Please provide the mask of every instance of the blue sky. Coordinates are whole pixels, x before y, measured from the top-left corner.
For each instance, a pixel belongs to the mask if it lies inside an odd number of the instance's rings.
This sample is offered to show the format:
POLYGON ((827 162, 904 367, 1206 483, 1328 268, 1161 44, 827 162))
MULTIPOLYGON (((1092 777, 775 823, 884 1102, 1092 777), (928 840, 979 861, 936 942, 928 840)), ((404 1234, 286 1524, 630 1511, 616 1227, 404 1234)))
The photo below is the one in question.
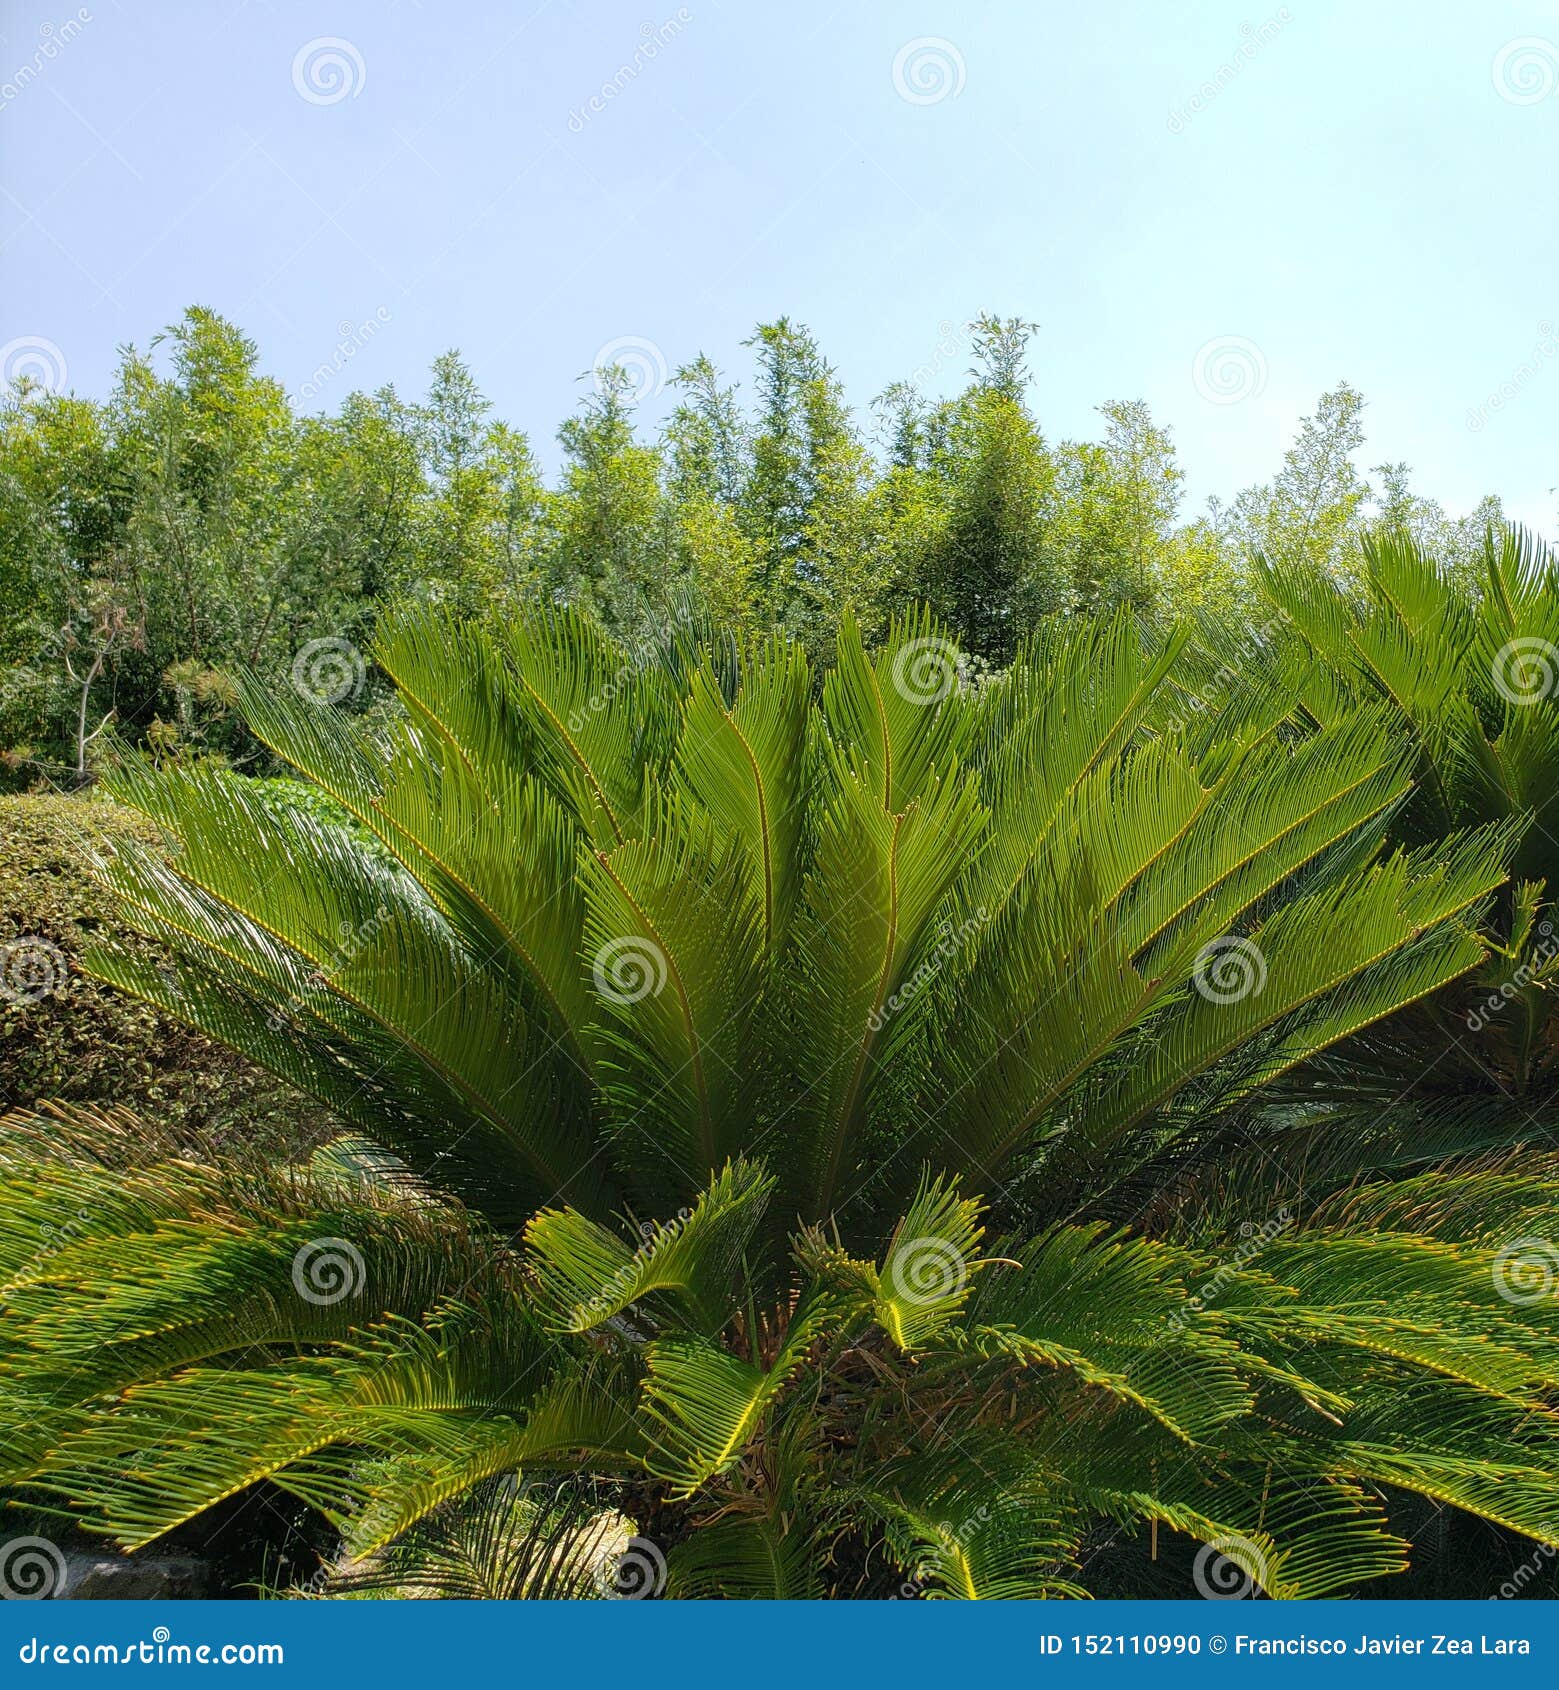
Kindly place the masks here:
POLYGON ((0 345, 11 368, 50 369, 82 393, 104 392, 118 343, 145 340, 192 301, 221 309, 257 338, 267 369, 322 408, 387 380, 414 394, 436 352, 459 345, 502 415, 529 431, 544 456, 600 347, 625 339, 647 382, 640 413, 650 427, 666 409, 658 373, 704 350, 741 378, 752 324, 783 312, 811 324, 859 407, 890 381, 918 370, 931 393, 954 391, 969 362, 957 326, 982 307, 1037 320, 1033 400, 1050 434, 1092 433, 1098 402, 1142 396, 1175 432, 1193 501, 1267 477, 1318 392, 1346 378, 1369 397, 1367 463, 1406 458, 1420 486, 1459 512, 1492 490, 1525 519, 1559 529, 1559 237, 1553 184, 1559 155, 1559 6, 1450 3, 1139 4, 633 3, 154 3, 3 0, 0 25, 0 345))

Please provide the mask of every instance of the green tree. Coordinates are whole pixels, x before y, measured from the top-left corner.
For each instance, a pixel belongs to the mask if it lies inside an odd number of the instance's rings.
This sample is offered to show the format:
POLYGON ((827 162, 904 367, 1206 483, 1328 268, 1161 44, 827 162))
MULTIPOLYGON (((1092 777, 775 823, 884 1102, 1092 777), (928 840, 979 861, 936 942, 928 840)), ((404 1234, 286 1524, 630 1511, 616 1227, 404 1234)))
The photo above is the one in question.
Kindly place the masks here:
POLYGON ((1409 535, 1424 556, 1437 560, 1438 567, 1461 580, 1471 591, 1480 592, 1486 576, 1488 535, 1507 527, 1501 500, 1496 496, 1487 496, 1463 518, 1452 518, 1438 501, 1423 496, 1412 490, 1410 468, 1404 461, 1377 465, 1371 472, 1380 479, 1372 526, 1386 532, 1397 532, 1409 535))
POLYGON ((316 550, 316 567, 336 578, 344 592, 354 580, 361 598, 371 604, 409 590, 418 579, 423 563, 431 492, 424 466, 420 423, 415 409, 402 402, 391 387, 370 395, 350 394, 336 416, 305 421, 298 444, 298 467, 309 501, 308 543, 316 550))
POLYGON ((971 651, 998 666, 1010 662, 1024 633, 1043 618, 1068 604, 1070 584, 1046 542, 1049 508, 1056 484, 1056 467, 1023 396, 1025 350, 1034 325, 985 315, 972 324, 977 361, 972 385, 932 425, 931 469, 938 481, 945 512, 924 555, 918 587, 971 651))
POLYGON ((682 396, 665 424, 661 445, 665 477, 661 523, 666 581, 689 586, 710 615, 737 634, 756 633, 760 624, 756 578, 759 559, 740 518, 739 501, 749 472, 747 431, 732 387, 725 384, 713 363, 702 355, 676 372, 672 382, 682 396))
POLYGON ((1370 490, 1353 461, 1363 442, 1362 414, 1365 402, 1361 394, 1344 383, 1321 396, 1314 414, 1303 419, 1295 442, 1285 455, 1283 467, 1272 483, 1240 493, 1232 511, 1245 547, 1287 564, 1304 561, 1334 571, 1348 566, 1360 516, 1370 490))
POLYGON ((561 486, 548 502, 551 578, 570 601, 587 609, 609 628, 636 638, 646 635, 666 601, 660 528, 660 463, 658 451, 637 441, 632 422, 632 377, 622 366, 592 372, 593 389, 557 432, 565 459, 561 486))
MULTIPOLYGON (((96 527, 92 557, 77 564, 92 575, 87 621, 95 627, 123 624, 138 630, 114 672, 114 702, 120 727, 131 734, 177 732, 161 718, 195 695, 188 683, 232 661, 280 667, 308 635, 337 629, 354 614, 362 584, 322 577, 311 541, 310 500, 295 463, 299 431, 280 385, 259 373, 254 343, 214 312, 196 307, 151 344, 167 356, 167 374, 160 373, 151 356, 127 348, 100 422, 104 445, 92 500, 104 515, 96 527)), ((219 746, 232 743, 222 687, 202 684, 195 690, 210 708, 199 737, 219 746)))
POLYGON ((524 435, 490 418, 491 406, 458 353, 452 350, 435 359, 428 397, 417 414, 428 495, 421 517, 422 529, 410 579, 401 583, 402 589, 449 598, 468 615, 537 589, 542 567, 544 493, 537 465, 524 435))
POLYGON ((1162 617, 1199 615, 1228 623, 1247 621, 1253 612, 1253 594, 1246 563, 1230 515, 1217 498, 1209 500, 1206 512, 1179 526, 1170 537, 1157 571, 1155 607, 1162 617))
POLYGON ((108 443, 99 406, 23 384, 0 397, 0 752, 10 766, 52 775, 65 773, 74 763, 67 746, 71 708, 80 695, 69 675, 69 653, 108 594, 99 579, 117 550, 118 522, 107 463, 108 443))
POLYGON ((821 354, 810 330, 782 318, 760 326, 746 345, 757 349, 759 410, 753 433, 749 473, 741 498, 741 519, 758 557, 757 586, 765 622, 801 630, 816 627, 818 602, 850 596, 860 585, 860 510, 870 469, 866 454, 855 434, 837 375, 821 354))

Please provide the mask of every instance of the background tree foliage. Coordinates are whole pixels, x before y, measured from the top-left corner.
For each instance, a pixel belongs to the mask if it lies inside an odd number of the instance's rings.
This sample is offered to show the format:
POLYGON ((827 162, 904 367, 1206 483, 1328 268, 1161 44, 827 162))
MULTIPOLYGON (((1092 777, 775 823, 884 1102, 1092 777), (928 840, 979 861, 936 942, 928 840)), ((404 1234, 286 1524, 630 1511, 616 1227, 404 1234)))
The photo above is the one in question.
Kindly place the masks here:
MULTIPOLYGON (((19 385, 0 402, 0 743, 16 784, 89 778, 108 730, 166 753, 201 752, 247 763, 265 755, 242 727, 222 672, 237 664, 283 678, 302 646, 327 638, 367 651, 381 610, 411 597, 479 616, 538 601, 574 604, 633 645, 690 603, 739 636, 784 629, 826 664, 841 617, 849 610, 870 643, 909 605, 929 602, 973 659, 1000 668, 1044 621, 1085 609, 1202 610, 1239 624, 1258 619, 1249 554, 1341 572, 1363 522, 1376 517, 1404 527, 1471 580, 1496 500, 1458 521, 1412 490, 1404 464, 1360 471, 1362 396, 1345 384, 1321 397, 1271 483, 1187 516, 1173 439, 1139 398, 1101 404, 1098 439, 1050 439, 1042 428, 1026 366, 1037 324, 986 314, 968 326, 969 379, 954 397, 936 400, 898 381, 858 414, 810 330, 786 318, 759 325, 748 343, 756 374, 748 397, 703 353, 674 373, 675 404, 654 439, 638 428, 630 372, 599 369, 558 431, 559 473, 548 481, 526 436, 503 422, 456 351, 436 359, 425 396, 350 392, 333 411, 306 416, 260 368, 256 344, 218 314, 196 306, 143 350, 125 348, 111 394, 102 403, 19 385)), ((366 705, 382 690, 376 681, 353 695, 366 705)))

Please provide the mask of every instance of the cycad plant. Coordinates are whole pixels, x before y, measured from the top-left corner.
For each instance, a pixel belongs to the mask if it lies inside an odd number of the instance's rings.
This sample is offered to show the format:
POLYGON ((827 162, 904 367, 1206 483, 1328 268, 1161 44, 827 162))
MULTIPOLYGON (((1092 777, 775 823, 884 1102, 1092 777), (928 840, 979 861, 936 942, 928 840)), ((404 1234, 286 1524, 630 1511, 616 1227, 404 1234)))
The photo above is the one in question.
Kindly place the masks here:
POLYGON ((97 969, 293 1079, 349 1124, 350 1135, 303 1167, 214 1164, 177 1146, 149 1150, 122 1120, 74 1114, 13 1121, 4 1142, 3 1340, 14 1397, 6 1475, 133 1547, 262 1482, 299 1496, 339 1526, 347 1556, 368 1557, 501 1474, 606 1484, 637 1526, 628 1587, 702 1596, 1079 1594, 1101 1531, 1193 1545, 1203 1584, 1318 1595, 1405 1565, 1384 1504, 1400 1488, 1553 1541, 1555 1320, 1508 1251, 1553 1205, 1549 1167, 1474 1167, 1307 1200, 1218 1176, 1228 1131, 1260 1132, 1253 1099, 1342 1040, 1467 975, 1488 954, 1477 928, 1503 884, 1499 837, 1474 832, 1382 856, 1389 821, 1411 793, 1412 752, 1371 704, 1306 723, 1289 700, 1169 731, 1163 696, 1185 642, 1149 643, 1129 621, 1056 627, 998 681, 966 687, 956 652, 924 617, 902 621, 873 656, 847 621, 820 688, 795 645, 627 654, 568 612, 487 632, 420 611, 397 624, 376 654, 404 709, 379 732, 251 681, 242 690, 251 728, 314 789, 309 798, 229 773, 125 766, 116 789, 166 828, 166 849, 128 847, 103 869, 136 924, 167 947, 160 966, 105 948, 97 969), (43 1252, 38 1228, 64 1213, 80 1219, 43 1252))
POLYGON ((1507 881, 1489 912, 1487 960, 1453 985, 1335 1049, 1304 1076, 1311 1103, 1323 1094, 1332 1107, 1306 1130, 1340 1165, 1410 1161, 1520 1142, 1553 1143, 1559 1120, 1559 952, 1553 899, 1559 887, 1559 568, 1547 545, 1511 527, 1490 532, 1481 573, 1454 569, 1430 557, 1405 533, 1387 532, 1365 538, 1357 570, 1345 581, 1304 565, 1262 565, 1257 574, 1280 637, 1263 643, 1251 665, 1240 664, 1240 685, 1300 700, 1298 714, 1311 728, 1337 722, 1364 706, 1378 710, 1413 757, 1414 794, 1392 817, 1391 838, 1407 847, 1424 847, 1473 827, 1495 825, 1507 881))

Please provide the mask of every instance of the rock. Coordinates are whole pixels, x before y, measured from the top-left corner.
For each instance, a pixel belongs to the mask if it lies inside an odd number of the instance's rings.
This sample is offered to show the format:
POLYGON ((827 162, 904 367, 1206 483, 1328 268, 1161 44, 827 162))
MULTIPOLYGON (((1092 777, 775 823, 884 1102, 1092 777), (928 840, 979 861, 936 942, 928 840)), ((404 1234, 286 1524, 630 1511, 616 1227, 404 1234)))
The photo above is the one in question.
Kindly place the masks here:
POLYGON ((198 1599, 205 1596, 208 1572, 206 1563, 194 1557, 136 1557, 72 1555, 67 1557, 65 1583, 58 1600, 165 1600, 198 1599))

